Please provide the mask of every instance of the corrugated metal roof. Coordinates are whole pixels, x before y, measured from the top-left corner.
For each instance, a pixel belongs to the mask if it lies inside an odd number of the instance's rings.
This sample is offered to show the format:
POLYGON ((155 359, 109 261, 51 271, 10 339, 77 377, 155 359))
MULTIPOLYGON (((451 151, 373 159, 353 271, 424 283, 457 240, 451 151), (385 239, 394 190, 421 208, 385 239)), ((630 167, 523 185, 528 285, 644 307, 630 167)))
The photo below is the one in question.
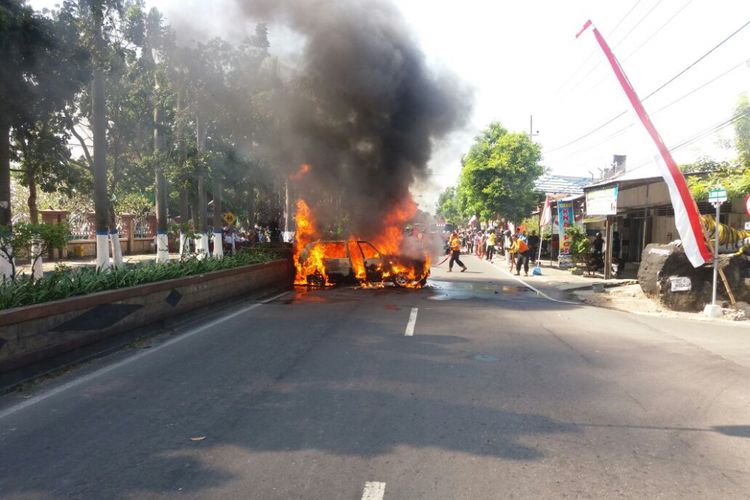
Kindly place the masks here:
POLYGON ((585 177, 563 176, 550 174, 546 174, 539 178, 535 183, 535 190, 547 194, 555 194, 578 195, 583 194, 583 187, 591 182, 590 178, 585 177))
POLYGON ((658 166, 655 162, 649 162, 639 167, 622 173, 616 176, 589 184, 585 186, 586 190, 589 190, 596 187, 604 186, 620 182, 631 181, 637 181, 651 179, 661 178, 662 176, 658 166))

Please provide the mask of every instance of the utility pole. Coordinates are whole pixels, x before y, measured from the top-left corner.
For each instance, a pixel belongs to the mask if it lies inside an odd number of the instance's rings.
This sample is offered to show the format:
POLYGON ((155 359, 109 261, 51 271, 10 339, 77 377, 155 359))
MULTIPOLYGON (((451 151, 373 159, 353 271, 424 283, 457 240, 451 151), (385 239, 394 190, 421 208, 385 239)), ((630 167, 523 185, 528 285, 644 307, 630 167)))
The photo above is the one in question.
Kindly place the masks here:
POLYGON ((533 141, 535 137, 539 135, 539 131, 538 130, 534 131, 533 124, 533 115, 530 115, 529 130, 529 139, 533 141))

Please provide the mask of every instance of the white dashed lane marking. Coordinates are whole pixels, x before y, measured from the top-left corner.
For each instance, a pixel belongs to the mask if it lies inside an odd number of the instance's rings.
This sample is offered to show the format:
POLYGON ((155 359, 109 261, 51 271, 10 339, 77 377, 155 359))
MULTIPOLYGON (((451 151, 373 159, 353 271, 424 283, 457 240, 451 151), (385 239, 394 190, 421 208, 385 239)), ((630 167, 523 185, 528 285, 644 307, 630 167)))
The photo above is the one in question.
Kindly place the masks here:
POLYGON ((415 307, 411 309, 410 317, 406 327, 405 336, 413 336, 418 312, 418 308, 415 307))
POLYGON ((365 485, 362 497, 362 500, 383 500, 385 491, 386 483, 382 482, 366 482, 365 485))

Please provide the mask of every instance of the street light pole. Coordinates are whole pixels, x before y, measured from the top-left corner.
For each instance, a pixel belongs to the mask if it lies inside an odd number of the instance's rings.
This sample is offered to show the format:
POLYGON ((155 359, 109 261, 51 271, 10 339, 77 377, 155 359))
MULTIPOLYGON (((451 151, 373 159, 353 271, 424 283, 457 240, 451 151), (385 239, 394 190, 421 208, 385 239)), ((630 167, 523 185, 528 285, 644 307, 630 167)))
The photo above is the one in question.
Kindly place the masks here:
POLYGON ((710 317, 717 318, 722 316, 722 308, 716 304, 719 257, 720 207, 728 199, 726 190, 719 186, 709 190, 709 200, 714 206, 716 210, 714 227, 715 237, 713 252, 713 272, 712 295, 712 300, 711 304, 707 304, 704 309, 704 314, 710 317))
POLYGON ((716 202, 715 205, 716 209, 715 222, 715 239, 713 257, 713 273, 712 296, 712 307, 715 308, 716 306, 717 289, 718 271, 719 236, 719 227, 720 209, 721 203, 716 202))

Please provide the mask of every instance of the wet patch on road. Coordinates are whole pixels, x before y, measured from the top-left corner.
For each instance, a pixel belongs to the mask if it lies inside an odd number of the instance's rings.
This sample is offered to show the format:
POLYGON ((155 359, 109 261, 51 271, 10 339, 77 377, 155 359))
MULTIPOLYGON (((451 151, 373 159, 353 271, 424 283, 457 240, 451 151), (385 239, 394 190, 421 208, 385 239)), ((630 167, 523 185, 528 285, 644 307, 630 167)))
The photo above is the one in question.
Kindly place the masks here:
POLYGON ((485 300, 497 300, 524 295, 528 295, 531 290, 521 285, 507 285, 491 282, 466 282, 444 281, 436 281, 430 280, 426 288, 433 294, 427 299, 439 301, 480 299, 485 300))
POLYGON ((486 362, 497 362, 498 358, 489 354, 477 353, 478 354, 473 354, 470 358, 477 361, 486 362))

